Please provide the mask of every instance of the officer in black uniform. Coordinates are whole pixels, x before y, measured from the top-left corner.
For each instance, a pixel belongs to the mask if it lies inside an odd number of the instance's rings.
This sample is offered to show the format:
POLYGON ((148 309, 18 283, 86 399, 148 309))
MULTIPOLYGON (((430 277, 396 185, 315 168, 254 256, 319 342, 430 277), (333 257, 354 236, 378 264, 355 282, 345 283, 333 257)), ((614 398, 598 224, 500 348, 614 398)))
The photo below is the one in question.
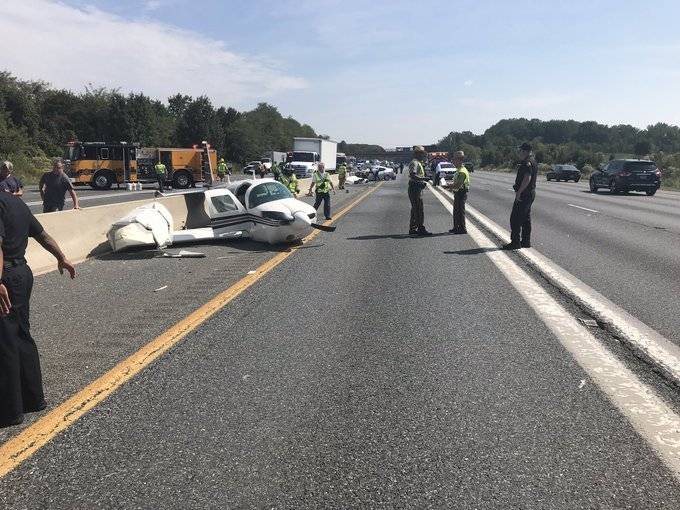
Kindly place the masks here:
POLYGON ((516 193, 510 220, 511 228, 511 242, 503 246, 503 249, 512 250, 531 247, 531 208, 535 198, 535 192, 538 166, 532 156, 532 148, 530 144, 525 142, 519 148, 519 155, 520 161, 517 168, 517 173, 515 183, 513 187, 516 193))
POLYGON ((47 234, 39 222, 21 199, 8 193, 0 193, 0 427, 15 425, 23 422, 23 414, 43 410, 46 406, 43 391, 40 365, 37 347, 30 333, 29 304, 33 282, 33 275, 24 258, 29 235, 57 258, 59 271, 67 270, 73 279, 75 275, 75 270, 52 237, 47 234))

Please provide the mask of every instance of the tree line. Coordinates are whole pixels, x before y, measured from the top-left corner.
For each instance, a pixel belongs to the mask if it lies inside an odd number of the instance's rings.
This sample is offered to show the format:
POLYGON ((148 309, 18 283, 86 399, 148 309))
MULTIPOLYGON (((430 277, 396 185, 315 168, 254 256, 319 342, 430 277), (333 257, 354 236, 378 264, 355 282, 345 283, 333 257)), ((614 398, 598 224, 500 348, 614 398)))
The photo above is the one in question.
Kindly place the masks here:
POLYGON ((516 157, 516 147, 524 141, 532 142, 537 162, 547 164, 572 163, 582 169, 591 170, 611 159, 621 157, 652 157, 661 167, 673 172, 680 168, 680 127, 663 123, 659 123, 640 129, 630 125, 607 126, 593 121, 555 120, 544 121, 537 119, 516 118, 501 120, 479 135, 466 131, 449 133, 436 144, 437 150, 448 151, 462 149, 472 157, 478 165, 492 167, 511 167, 516 157))
POLYGON ((49 166, 49 158, 62 155, 65 143, 70 140, 93 141, 118 141, 137 142, 146 147, 190 147, 204 140, 209 141, 218 154, 229 161, 240 163, 260 157, 266 150, 291 150, 292 138, 296 136, 316 137, 313 128, 290 117, 285 117, 272 105, 261 103, 251 111, 240 112, 231 107, 215 106, 207 96, 193 97, 178 93, 164 102, 139 93, 122 94, 119 90, 88 86, 80 93, 54 88, 44 82, 19 80, 7 71, 0 73, 0 160, 8 159, 13 161, 18 172, 30 180, 49 166))

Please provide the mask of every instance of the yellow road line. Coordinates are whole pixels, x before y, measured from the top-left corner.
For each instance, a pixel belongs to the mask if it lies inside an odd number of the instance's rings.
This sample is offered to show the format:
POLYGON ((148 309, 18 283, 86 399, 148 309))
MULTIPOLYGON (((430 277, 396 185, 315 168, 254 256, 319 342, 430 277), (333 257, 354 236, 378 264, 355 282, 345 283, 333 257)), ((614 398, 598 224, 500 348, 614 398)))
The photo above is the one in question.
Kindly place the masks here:
MULTIPOLYGON (((74 395, 50 412, 0 447, 0 479, 12 471, 61 432, 67 429, 85 414, 105 399, 164 353, 169 350, 213 315, 220 310, 298 250, 290 250, 279 253, 258 267, 254 273, 246 276, 213 298, 146 345, 74 395)), ((323 225, 330 225, 342 217, 369 195, 379 188, 381 184, 368 190, 343 209, 331 220, 326 221, 323 225)), ((305 242, 314 239, 321 231, 315 230, 306 237, 305 242)))

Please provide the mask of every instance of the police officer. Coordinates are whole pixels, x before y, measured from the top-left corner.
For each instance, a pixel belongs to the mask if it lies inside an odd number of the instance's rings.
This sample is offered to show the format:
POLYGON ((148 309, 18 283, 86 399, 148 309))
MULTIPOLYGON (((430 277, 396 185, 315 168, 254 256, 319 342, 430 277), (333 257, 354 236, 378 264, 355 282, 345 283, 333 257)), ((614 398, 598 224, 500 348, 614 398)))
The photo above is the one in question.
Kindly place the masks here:
POLYGON ((47 234, 39 222, 21 199, 9 193, 0 193, 0 428, 22 423, 24 413, 40 411, 46 407, 43 391, 40 364, 36 344, 30 333, 29 314, 29 304, 33 282, 33 275, 24 258, 29 236, 33 238, 56 258, 61 273, 65 268, 74 279, 75 271, 52 237, 47 234))
POLYGON ((300 191, 298 185, 298 181, 296 176, 291 166, 289 165, 284 166, 281 178, 281 183, 292 193, 296 196, 300 191))
POLYGON ((314 207, 317 210, 323 200, 324 206, 324 215, 326 220, 332 220, 331 213, 330 190, 332 190, 335 195, 335 188, 331 180, 329 175, 325 170, 325 164, 321 161, 318 165, 318 169, 313 174, 311 183, 307 195, 312 197, 312 189, 316 187, 316 197, 314 207))
POLYGON ((223 158, 220 158, 219 162, 217 166, 217 170, 218 178, 219 176, 221 182, 223 182, 228 172, 228 168, 223 158))
POLYGON ((408 194, 411 205, 411 209, 409 229, 409 234, 413 236, 426 236, 433 235, 424 228, 424 210, 422 197, 422 193, 426 186, 427 180, 422 161, 425 161, 426 153, 424 147, 420 146, 413 146, 414 158, 409 165, 409 175, 408 194))
POLYGON ((469 172, 463 164, 465 156, 463 151, 456 151, 453 156, 452 161, 457 170, 451 187, 454 193, 453 218, 453 227, 449 232, 456 234, 466 234, 465 206, 470 184, 470 179, 469 172))
POLYGON ((519 148, 519 157, 520 161, 517 168, 517 173, 515 183, 513 187, 515 191, 515 199, 510 217, 511 231, 511 242, 503 246, 503 249, 512 250, 531 247, 531 208, 534 201, 538 167, 532 155, 532 148, 530 144, 525 142, 519 148))
MULTIPOLYGON (((347 167, 345 163, 341 163, 341 164, 338 169, 338 171, 339 189, 344 190, 345 188, 344 184, 345 185, 347 174, 347 167)), ((349 189, 345 191, 349 192, 349 189)))
POLYGON ((13 168, 13 164, 9 161, 4 161, 0 166, 0 191, 8 192, 17 196, 23 196, 23 184, 20 179, 16 177, 12 174, 13 168))
POLYGON ((167 170, 165 165, 159 160, 154 167, 159 188, 158 189, 162 192, 164 188, 167 174, 167 170))

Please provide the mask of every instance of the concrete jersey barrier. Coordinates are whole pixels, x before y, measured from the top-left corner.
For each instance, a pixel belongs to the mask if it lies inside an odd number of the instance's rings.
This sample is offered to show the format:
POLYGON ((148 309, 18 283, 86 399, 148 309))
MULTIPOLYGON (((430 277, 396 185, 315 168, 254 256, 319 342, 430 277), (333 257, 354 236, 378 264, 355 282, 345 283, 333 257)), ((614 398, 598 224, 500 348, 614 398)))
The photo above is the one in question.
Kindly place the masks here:
MULTIPOLYGON (((141 205, 158 201, 168 208, 173 217, 175 230, 181 230, 190 219, 187 198, 192 194, 178 194, 156 199, 152 198, 128 202, 89 207, 78 210, 69 210, 55 213, 37 214, 36 216, 45 229, 57 242, 69 260, 74 263, 79 263, 90 257, 104 254, 111 251, 106 234, 113 223, 141 205)), ((56 262, 53 256, 46 251, 34 239, 29 239, 26 255, 28 263, 36 275, 47 273, 56 269, 56 262)), ((300 180, 300 194, 306 193, 310 183, 310 178, 300 180)), ((337 176, 332 175, 333 182, 337 185, 337 176)))

